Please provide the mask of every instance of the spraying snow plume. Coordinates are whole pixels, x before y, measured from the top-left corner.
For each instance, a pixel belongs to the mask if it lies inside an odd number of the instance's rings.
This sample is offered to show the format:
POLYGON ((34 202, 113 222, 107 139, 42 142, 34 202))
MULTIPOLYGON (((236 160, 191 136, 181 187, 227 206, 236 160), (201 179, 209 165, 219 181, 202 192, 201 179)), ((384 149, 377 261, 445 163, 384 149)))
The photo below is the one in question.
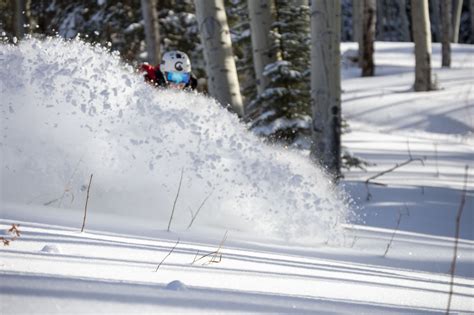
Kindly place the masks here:
POLYGON ((237 118, 208 97, 187 92, 158 90, 144 83, 141 77, 115 55, 99 47, 77 41, 65 41, 54 37, 43 40, 27 39, 18 46, 1 45, 3 60, 0 68, 2 128, 2 202, 36 204, 82 211, 90 173, 95 175, 89 206, 96 211, 116 213, 166 222, 175 199, 181 171, 184 175, 173 224, 174 229, 186 228, 191 214, 209 196, 193 226, 200 228, 210 226, 256 233, 285 239, 323 241, 340 233, 340 223, 344 221, 348 211, 343 196, 308 159, 297 153, 266 145, 246 129, 237 118))

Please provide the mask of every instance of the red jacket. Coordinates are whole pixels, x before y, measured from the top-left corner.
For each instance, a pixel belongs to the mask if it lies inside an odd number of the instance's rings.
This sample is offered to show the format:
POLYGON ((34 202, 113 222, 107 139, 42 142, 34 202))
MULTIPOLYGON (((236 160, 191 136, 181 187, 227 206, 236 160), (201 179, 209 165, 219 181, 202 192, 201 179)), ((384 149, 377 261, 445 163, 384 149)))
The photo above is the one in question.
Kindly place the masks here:
POLYGON ((156 74, 156 70, 160 71, 159 70, 159 66, 158 64, 155 68, 151 65, 146 63, 141 66, 141 71, 146 73, 144 76, 145 80, 148 82, 156 82, 156 78, 157 78, 156 74))
MULTIPOLYGON (((168 84, 163 73, 160 69, 160 65, 153 66, 147 63, 146 63, 141 66, 141 70, 142 72, 146 72, 144 76, 146 82, 148 82, 156 86, 159 86, 166 87, 168 84)), ((195 76, 191 75, 190 81, 185 87, 193 90, 196 88, 197 84, 197 80, 195 76)))

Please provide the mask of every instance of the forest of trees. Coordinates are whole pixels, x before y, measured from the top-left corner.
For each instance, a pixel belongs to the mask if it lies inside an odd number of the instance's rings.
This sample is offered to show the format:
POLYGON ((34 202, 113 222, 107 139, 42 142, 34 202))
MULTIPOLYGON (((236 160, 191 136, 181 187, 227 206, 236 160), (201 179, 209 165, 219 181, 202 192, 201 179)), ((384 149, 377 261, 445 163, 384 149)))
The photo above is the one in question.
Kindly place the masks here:
POLYGON ((474 43, 474 0, 294 0, 290 1, 274 0, 92 0, 88 1, 0 0, 0 30, 4 42, 16 42, 27 35, 77 38, 107 46, 114 51, 118 51, 124 60, 136 66, 145 61, 156 64, 163 52, 176 49, 184 51, 190 56, 194 72, 200 80, 199 91, 208 93, 241 117, 256 134, 274 142, 310 149, 312 157, 321 162, 336 177, 340 175, 341 161, 340 137, 341 133, 340 41, 354 41, 359 43, 358 61, 362 76, 373 76, 377 71, 373 59, 374 41, 415 42, 416 68, 415 91, 428 91, 434 88, 431 76, 431 42, 442 42, 443 66, 450 67, 450 43, 474 43))

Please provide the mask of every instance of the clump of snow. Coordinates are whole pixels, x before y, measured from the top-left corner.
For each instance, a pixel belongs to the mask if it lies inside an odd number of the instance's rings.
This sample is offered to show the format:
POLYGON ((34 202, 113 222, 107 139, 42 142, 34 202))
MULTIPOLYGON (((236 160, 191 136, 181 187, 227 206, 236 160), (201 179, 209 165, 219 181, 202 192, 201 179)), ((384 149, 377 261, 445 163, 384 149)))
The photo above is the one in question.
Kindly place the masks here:
POLYGON ((45 245, 41 250, 41 252, 47 253, 60 254, 62 253, 61 247, 55 244, 51 244, 53 245, 45 245))
POLYGON ((195 212, 205 198, 210 195, 192 228, 214 227, 253 233, 260 235, 301 241, 305 239, 317 242, 336 239, 348 213, 345 197, 309 159, 295 152, 266 145, 246 129, 236 116, 224 109, 213 99, 202 95, 176 91, 158 90, 144 83, 142 77, 113 54, 98 46, 89 45, 78 40, 66 41, 57 38, 27 39, 17 46, 2 44, 3 65, 0 69, 2 132, 0 143, 3 158, 1 201, 11 203, 32 204, 83 211, 90 175, 94 174, 90 192, 88 221, 98 212, 116 213, 135 218, 145 218, 158 229, 165 229, 175 199, 182 170, 184 175, 171 229, 183 229, 188 226, 191 212, 195 212))
POLYGON ((175 280, 167 284, 167 285, 165 288, 165 289, 175 291, 186 291, 187 289, 186 285, 182 282, 178 280, 175 280))
POLYGON ((141 28, 143 28, 143 25, 140 23, 131 23, 123 32, 126 34, 131 33, 141 28))
MULTIPOLYGON (((267 125, 254 127, 253 130, 256 134, 268 136, 278 131, 279 130, 288 128, 289 129, 293 128, 295 129, 300 128, 302 129, 309 128, 312 121, 311 117, 307 116, 302 116, 298 119, 278 118, 273 121, 267 125)), ((268 115, 268 113, 264 113, 260 118, 268 115)))

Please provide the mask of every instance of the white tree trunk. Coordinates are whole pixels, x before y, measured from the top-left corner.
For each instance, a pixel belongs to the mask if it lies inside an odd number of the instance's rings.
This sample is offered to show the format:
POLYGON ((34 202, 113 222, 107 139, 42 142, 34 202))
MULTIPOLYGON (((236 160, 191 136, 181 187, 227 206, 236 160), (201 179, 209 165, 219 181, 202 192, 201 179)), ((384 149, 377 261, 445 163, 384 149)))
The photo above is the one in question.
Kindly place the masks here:
POLYGON ((359 0, 362 4, 362 30, 361 35, 359 38, 359 65, 362 70, 362 76, 373 76, 375 67, 373 58, 374 52, 374 46, 376 27, 376 0, 359 0))
POLYGON ((311 151, 312 157, 319 160, 337 179, 340 175, 340 144, 341 122, 341 95, 340 58, 340 43, 341 7, 340 0, 312 0, 311 11, 311 91, 313 126, 313 145, 311 151))
POLYGON ((399 9, 400 17, 401 29, 401 33, 402 41, 406 42, 410 42, 411 40, 409 26, 409 20, 407 14, 406 7, 407 5, 406 0, 397 0, 397 2, 399 9))
POLYGON ((442 34, 441 38, 442 46, 442 67, 450 67, 451 63, 451 47, 450 42, 452 37, 451 33, 452 29, 451 27, 452 1, 450 0, 442 0, 441 7, 441 12, 442 34))
POLYGON ((453 4, 452 25, 452 42, 454 43, 458 43, 459 39, 460 22, 461 18, 463 0, 454 0, 453 4))
POLYGON ((269 35, 272 27, 273 19, 271 7, 272 5, 272 0, 248 0, 248 7, 250 23, 254 70, 256 75, 257 91, 259 95, 267 88, 269 81, 267 77, 263 76, 263 71, 265 66, 275 61, 277 59, 270 50, 272 44, 269 35))
POLYGON ((428 4, 428 0, 411 0, 412 19, 413 31, 413 36, 415 44, 415 83, 414 85, 415 91, 428 91, 432 89, 431 76, 431 37, 428 4))
POLYGON ((157 7, 157 0, 141 0, 141 4, 142 14, 144 20, 145 36, 147 51, 148 58, 148 62, 155 65, 159 63, 161 57, 160 54, 160 42, 159 23, 157 7))
POLYGON ((243 107, 235 61, 233 54, 230 34, 224 4, 224 0, 195 0, 196 14, 205 56, 209 93, 223 105, 230 105, 237 114, 243 116, 243 107))

